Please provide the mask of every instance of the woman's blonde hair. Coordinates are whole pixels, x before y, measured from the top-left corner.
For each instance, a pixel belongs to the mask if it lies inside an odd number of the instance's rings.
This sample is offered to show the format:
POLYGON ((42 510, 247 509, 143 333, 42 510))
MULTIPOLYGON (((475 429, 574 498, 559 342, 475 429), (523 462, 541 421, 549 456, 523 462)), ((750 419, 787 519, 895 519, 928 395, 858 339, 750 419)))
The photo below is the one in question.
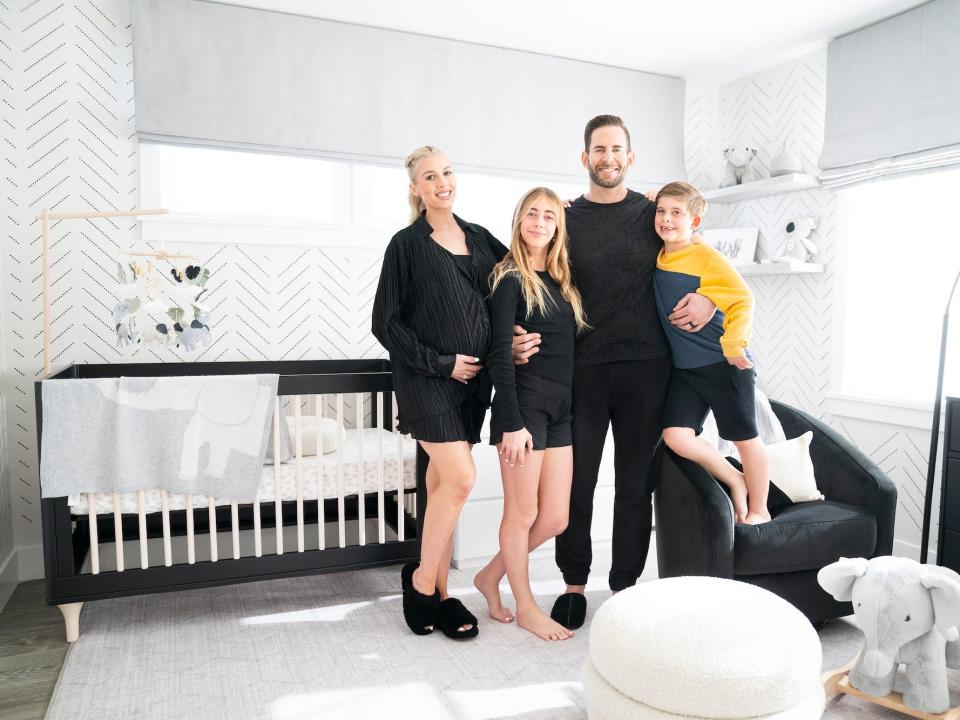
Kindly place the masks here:
POLYGON ((569 263, 564 209, 558 196, 547 187, 535 187, 526 193, 519 202, 514 214, 510 249, 507 255, 495 266, 490 279, 492 293, 507 274, 514 274, 519 277, 523 296, 527 307, 527 319, 535 307, 544 315, 548 315, 547 297, 544 284, 535 271, 525 244, 521 238, 520 229, 521 221, 532 206, 544 199, 552 206, 556 217, 556 232, 547 249, 546 270, 560 287, 562 296, 571 304, 578 332, 588 328, 579 292, 573 284, 569 263))
MULTIPOLYGON (((434 146, 425 145, 416 149, 408 155, 404 162, 410 182, 414 184, 416 177, 416 170, 417 166, 421 160, 432 155, 443 154, 441 150, 434 146)), ((412 189, 408 189, 408 201, 411 211, 409 222, 411 223, 415 222, 425 208, 421 198, 413 193, 412 189)))

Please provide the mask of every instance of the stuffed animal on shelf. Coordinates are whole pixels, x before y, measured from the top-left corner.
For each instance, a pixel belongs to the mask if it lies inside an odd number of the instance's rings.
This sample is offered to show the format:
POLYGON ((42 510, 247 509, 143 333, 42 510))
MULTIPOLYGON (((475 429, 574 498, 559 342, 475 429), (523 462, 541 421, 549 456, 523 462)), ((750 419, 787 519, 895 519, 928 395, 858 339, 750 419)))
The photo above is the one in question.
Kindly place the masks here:
POLYGON ((817 227, 816 220, 812 217, 801 216, 789 219, 784 228, 786 239, 780 254, 772 258, 773 261, 806 263, 818 253, 818 248, 809 237, 810 233, 817 227))
POLYGON ((843 558, 821 569, 818 574, 819 584, 838 601, 852 601, 855 616, 865 637, 864 647, 848 676, 849 684, 868 695, 885 696, 895 690, 903 692, 903 703, 910 708, 927 713, 943 713, 950 705, 946 669, 960 667, 960 644, 957 640, 960 620, 960 575, 944 567, 921 564, 911 559, 885 556, 868 560, 861 558, 843 558), (902 663, 906 668, 901 682, 896 671, 902 663))
POLYGON ((759 179, 759 174, 753 166, 753 162, 758 153, 757 149, 742 145, 730 145, 723 150, 724 165, 723 178, 720 186, 725 187, 754 181, 759 179))

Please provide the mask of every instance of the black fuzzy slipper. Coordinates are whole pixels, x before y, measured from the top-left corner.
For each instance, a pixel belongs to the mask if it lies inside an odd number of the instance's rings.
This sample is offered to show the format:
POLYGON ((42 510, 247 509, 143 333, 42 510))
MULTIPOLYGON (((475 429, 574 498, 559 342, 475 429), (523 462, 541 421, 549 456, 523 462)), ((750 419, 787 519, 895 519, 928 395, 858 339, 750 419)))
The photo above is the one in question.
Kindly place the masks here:
POLYGON ((469 639, 477 636, 479 631, 477 618, 465 607, 459 599, 450 597, 440 602, 437 620, 439 628, 446 636, 456 640, 469 639), (464 625, 473 625, 469 629, 461 631, 460 627, 464 625))
POLYGON ((432 633, 434 628, 437 624, 440 605, 440 595, 438 591, 429 596, 422 594, 415 590, 412 583, 412 575, 419 565, 416 561, 404 565, 401 572, 401 583, 403 591, 403 598, 402 602, 404 619, 411 631, 418 635, 426 635, 432 633))
POLYGON ((558 597, 553 606, 550 617, 556 622, 568 629, 576 629, 581 627, 584 623, 586 615, 587 604, 585 596, 579 593, 564 593, 558 597))

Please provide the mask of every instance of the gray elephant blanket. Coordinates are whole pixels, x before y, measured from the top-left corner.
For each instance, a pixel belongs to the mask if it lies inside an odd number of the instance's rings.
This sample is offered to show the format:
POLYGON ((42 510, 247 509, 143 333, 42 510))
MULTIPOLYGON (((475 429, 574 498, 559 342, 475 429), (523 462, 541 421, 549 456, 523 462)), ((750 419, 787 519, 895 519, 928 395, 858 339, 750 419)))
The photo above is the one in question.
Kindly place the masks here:
POLYGON ((261 474, 276 401, 279 375, 273 374, 255 375, 189 376, 155 378, 127 377, 102 379, 44 380, 42 386, 41 496, 58 497, 87 492, 129 492, 151 488, 247 501, 254 499, 261 474))

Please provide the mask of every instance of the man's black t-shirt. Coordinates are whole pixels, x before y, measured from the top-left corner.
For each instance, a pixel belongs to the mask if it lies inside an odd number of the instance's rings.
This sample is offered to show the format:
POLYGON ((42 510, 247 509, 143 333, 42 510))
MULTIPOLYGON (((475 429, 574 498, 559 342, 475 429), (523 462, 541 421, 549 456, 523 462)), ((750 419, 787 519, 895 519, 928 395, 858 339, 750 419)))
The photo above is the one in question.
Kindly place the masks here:
POLYGON ((575 282, 581 294, 587 321, 592 328, 576 337, 575 364, 583 365, 669 357, 669 347, 658 318, 652 286, 657 256, 663 244, 654 228, 655 205, 641 194, 629 190, 624 200, 614 203, 595 203, 580 197, 566 209, 566 224, 569 237, 569 254, 575 282))

